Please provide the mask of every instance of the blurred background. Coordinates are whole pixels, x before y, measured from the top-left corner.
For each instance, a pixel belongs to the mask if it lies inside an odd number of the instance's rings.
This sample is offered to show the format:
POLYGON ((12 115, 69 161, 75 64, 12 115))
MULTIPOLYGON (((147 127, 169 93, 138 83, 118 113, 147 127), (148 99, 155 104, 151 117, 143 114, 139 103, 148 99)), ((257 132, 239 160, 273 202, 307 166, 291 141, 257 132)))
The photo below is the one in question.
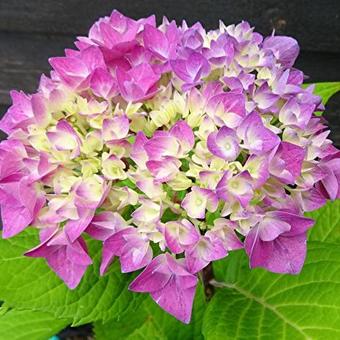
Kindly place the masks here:
MULTIPOLYGON (((36 89, 40 74, 49 71, 48 57, 62 55, 64 48, 72 48, 75 37, 86 34, 92 23, 101 16, 110 14, 113 9, 117 9, 126 15, 135 18, 156 14, 159 23, 164 15, 179 22, 185 18, 189 24, 199 21, 208 29, 217 29, 219 18, 227 24, 236 23, 247 19, 261 34, 270 35, 275 28, 276 34, 292 35, 300 42, 301 53, 296 64, 308 77, 307 82, 340 81, 340 2, 336 0, 292 0, 288 1, 266 0, 130 0, 117 1, 109 0, 0 0, 0 115, 4 113, 10 103, 9 90, 18 88, 31 93, 36 89)), ((340 147, 340 93, 329 102, 325 115, 332 129, 332 137, 336 144, 340 147)))

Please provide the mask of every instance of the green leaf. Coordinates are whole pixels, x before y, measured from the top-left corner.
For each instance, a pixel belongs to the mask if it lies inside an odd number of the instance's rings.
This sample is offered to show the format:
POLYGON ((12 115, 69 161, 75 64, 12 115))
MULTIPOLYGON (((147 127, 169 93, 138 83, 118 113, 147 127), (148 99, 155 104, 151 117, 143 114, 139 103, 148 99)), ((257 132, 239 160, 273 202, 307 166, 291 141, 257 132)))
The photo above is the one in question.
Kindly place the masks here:
POLYGON ((306 212, 306 216, 313 218, 316 222, 314 226, 310 231, 309 236, 309 240, 314 241, 318 241, 338 243, 340 247, 340 200, 337 200, 333 202, 328 202, 325 206, 313 212, 307 213, 306 212))
POLYGON ((174 213, 170 208, 167 208, 164 212, 161 218, 161 221, 164 223, 171 221, 175 221, 178 220, 179 217, 178 214, 174 213))
POLYGON ((221 213, 219 209, 214 212, 209 212, 209 210, 206 214, 206 216, 205 221, 207 225, 211 226, 213 225, 215 220, 221 217, 221 213))
POLYGON ((25 340, 29 339, 40 340, 45 340, 56 334, 67 326, 72 321, 65 319, 57 319, 50 314, 42 312, 23 310, 22 311, 13 309, 0 317, 0 340, 25 340))
POLYGON ((98 322, 94 326, 96 340, 119 339, 130 340, 143 339, 147 340, 151 339, 166 340, 204 339, 201 332, 201 327, 203 315, 206 305, 204 294, 202 286, 198 286, 193 309, 192 322, 188 325, 182 323, 162 310, 149 296, 140 307, 133 315, 127 315, 123 318, 103 324, 98 322))
POLYGON ((115 186, 120 187, 127 187, 134 190, 135 189, 138 187, 129 179, 124 179, 126 180, 122 180, 115 183, 115 186))
MULTIPOLYGON (((326 82, 322 83, 315 83, 315 85, 314 94, 319 95, 322 99, 322 104, 326 104, 331 97, 335 94, 340 91, 340 82, 326 82)), ((307 86, 312 84, 303 84, 307 86)))
POLYGON ((307 260, 301 273, 297 276, 272 274, 260 268, 252 270, 249 269, 247 257, 243 251, 238 251, 230 254, 229 258, 216 262, 214 267, 216 279, 221 282, 219 290, 211 300, 204 316, 203 327, 203 334, 207 340, 220 339, 295 339, 340 339, 340 247, 331 243, 309 242, 309 247, 307 260))
POLYGON ((13 238, 5 240, 0 239, 0 299, 6 302, 8 306, 24 309, 29 309, 53 313, 54 317, 72 319, 74 325, 82 324, 101 319, 105 321, 121 316, 134 310, 145 297, 141 294, 136 294, 128 291, 127 286, 132 279, 132 275, 121 274, 118 262, 112 265, 108 274, 103 277, 98 277, 101 248, 99 242, 95 241, 88 242, 89 249, 91 256, 94 260, 94 265, 89 267, 79 286, 74 290, 70 290, 49 268, 43 259, 28 258, 21 255, 26 251, 39 243, 35 230, 28 230, 13 238))

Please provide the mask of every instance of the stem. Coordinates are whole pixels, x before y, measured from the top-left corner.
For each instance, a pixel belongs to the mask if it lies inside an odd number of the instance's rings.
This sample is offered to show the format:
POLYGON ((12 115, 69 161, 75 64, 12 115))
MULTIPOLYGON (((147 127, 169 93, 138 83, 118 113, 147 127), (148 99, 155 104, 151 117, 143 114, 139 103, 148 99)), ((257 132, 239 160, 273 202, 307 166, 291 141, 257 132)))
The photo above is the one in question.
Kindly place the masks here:
POLYGON ((212 263, 208 263, 210 264, 202 270, 202 280, 204 288, 204 292, 207 299, 208 300, 210 300, 212 297, 214 293, 214 287, 211 283, 211 282, 214 278, 213 268, 212 263))

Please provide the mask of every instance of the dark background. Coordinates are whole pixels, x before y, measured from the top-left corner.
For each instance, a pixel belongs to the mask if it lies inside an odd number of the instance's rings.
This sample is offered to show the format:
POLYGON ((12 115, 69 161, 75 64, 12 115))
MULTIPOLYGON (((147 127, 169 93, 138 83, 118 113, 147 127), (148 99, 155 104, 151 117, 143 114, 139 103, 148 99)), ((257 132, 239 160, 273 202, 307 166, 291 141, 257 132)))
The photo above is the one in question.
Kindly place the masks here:
MULTIPOLYGON (((164 14, 179 23, 184 17, 190 24, 200 20, 207 29, 217 28, 220 18, 227 24, 239 22, 243 19, 248 21, 261 33, 269 36, 274 28, 277 34, 291 35, 299 41, 302 50, 296 65, 309 76, 308 82, 340 81, 340 2, 336 0, 279 0, 143 0, 35 0, 0 0, 0 115, 5 112, 10 102, 8 93, 10 89, 21 89, 28 92, 35 91, 41 73, 47 72, 50 68, 47 61, 48 57, 62 55, 64 48, 71 47, 76 36, 86 34, 92 23, 101 16, 109 15, 114 8, 133 18, 144 17, 154 13, 160 22, 164 14)), ((336 144, 340 147, 340 93, 329 102, 325 115, 332 129, 332 137, 336 144)))

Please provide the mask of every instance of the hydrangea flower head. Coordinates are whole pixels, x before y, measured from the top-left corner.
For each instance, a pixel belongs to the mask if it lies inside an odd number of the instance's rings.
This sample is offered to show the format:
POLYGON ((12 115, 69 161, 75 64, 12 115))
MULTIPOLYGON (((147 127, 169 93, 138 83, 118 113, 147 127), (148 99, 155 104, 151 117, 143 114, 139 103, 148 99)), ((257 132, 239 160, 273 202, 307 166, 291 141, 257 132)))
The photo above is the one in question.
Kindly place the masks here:
POLYGON ((296 274, 300 272, 306 255, 306 232, 314 223, 303 214, 340 197, 340 153, 328 138, 329 132, 324 120, 314 113, 323 109, 320 98, 313 94, 313 86, 302 87, 303 73, 293 67, 300 48, 293 38, 274 35, 265 39, 244 22, 226 27, 222 22, 218 30, 207 31, 198 23, 190 27, 184 22, 180 26, 166 19, 157 27, 153 16, 135 21, 115 11, 110 16, 103 18, 93 25, 87 37, 78 37, 75 49, 67 49, 64 56, 49 59, 53 69, 49 76, 42 75, 37 93, 11 92, 13 104, 0 122, 0 128, 9 135, 0 145, 0 199, 4 238, 12 237, 29 227, 39 228, 41 243, 27 252, 27 256, 45 258, 49 266, 72 289, 78 285, 92 260, 88 253, 84 234, 103 243, 100 274, 104 276, 113 261, 119 261, 123 273, 142 271, 130 285, 130 290, 149 294, 165 310, 185 323, 189 322, 199 273, 212 262, 226 257, 230 251, 243 248, 249 257, 250 267, 263 267, 272 272, 296 274))

